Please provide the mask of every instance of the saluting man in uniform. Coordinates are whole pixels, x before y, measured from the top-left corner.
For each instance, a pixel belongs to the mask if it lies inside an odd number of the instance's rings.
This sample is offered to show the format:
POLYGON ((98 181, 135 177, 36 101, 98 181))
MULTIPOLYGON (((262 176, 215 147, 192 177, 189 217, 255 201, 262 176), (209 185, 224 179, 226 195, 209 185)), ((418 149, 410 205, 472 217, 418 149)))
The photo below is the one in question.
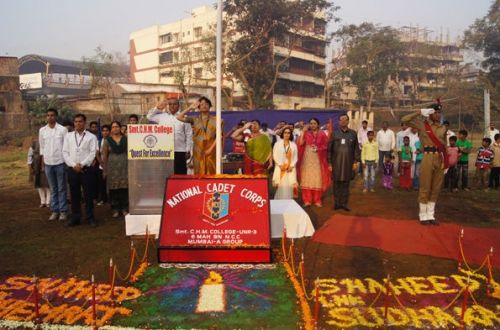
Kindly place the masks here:
POLYGON ((430 224, 435 225, 439 224, 434 217, 436 203, 443 184, 445 170, 448 166, 446 150, 446 128, 440 124, 442 105, 438 102, 430 106, 430 108, 422 109, 417 112, 406 115, 402 118, 402 122, 419 131, 419 137, 421 141, 423 157, 421 164, 420 181, 418 198, 419 204, 419 220, 422 225, 426 225, 430 224))

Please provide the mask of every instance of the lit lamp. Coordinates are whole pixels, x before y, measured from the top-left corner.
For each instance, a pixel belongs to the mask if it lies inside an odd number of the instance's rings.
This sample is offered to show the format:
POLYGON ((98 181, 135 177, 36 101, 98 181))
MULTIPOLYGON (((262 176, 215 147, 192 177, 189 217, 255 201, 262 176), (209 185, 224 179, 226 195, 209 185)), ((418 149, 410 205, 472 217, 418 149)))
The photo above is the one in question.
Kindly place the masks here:
POLYGON ((210 271, 209 275, 204 281, 200 288, 199 293, 199 297, 197 306, 196 311, 197 313, 214 312, 225 312, 226 303, 225 294, 225 287, 222 276, 218 272, 210 271))

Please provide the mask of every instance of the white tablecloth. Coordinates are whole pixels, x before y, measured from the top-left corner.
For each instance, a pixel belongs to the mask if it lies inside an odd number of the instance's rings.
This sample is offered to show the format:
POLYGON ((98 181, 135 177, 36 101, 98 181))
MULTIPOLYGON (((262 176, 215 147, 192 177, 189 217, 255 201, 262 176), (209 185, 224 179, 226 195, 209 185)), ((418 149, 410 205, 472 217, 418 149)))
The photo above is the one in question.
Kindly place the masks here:
MULTIPOLYGON (((276 238, 282 237, 283 230, 283 226, 286 226, 288 238, 298 238, 306 236, 312 236, 314 232, 314 228, 308 215, 294 200, 270 200, 271 224, 271 237, 276 238)), ((161 219, 161 215, 134 215, 128 214, 125 218, 127 236, 140 235, 145 235, 146 225, 150 234, 158 237, 161 219)))
POLYGON ((271 216, 271 237, 275 238, 282 237, 283 230, 283 226, 286 226, 287 238, 298 238, 306 236, 312 236, 314 232, 314 228, 308 215, 295 200, 271 200, 270 208, 271 216))

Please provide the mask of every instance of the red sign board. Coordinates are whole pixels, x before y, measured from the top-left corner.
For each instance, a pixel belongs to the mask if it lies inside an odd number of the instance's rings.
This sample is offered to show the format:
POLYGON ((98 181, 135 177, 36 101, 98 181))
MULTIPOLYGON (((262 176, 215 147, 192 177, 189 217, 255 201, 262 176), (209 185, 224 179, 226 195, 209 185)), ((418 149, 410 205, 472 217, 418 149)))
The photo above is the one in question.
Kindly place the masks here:
POLYGON ((159 240, 160 244, 158 251, 159 262, 226 262, 255 263, 270 262, 270 210, 267 178, 260 177, 254 178, 197 177, 193 176, 173 176, 167 179, 165 191, 159 240))

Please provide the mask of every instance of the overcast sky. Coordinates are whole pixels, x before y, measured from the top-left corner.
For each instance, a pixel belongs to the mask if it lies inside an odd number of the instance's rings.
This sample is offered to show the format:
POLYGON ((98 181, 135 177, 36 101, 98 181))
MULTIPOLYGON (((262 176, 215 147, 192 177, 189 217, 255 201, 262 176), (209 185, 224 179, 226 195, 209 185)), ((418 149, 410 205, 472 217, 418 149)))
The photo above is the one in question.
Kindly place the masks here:
MULTIPOLYGON (((96 47, 101 44, 106 51, 116 51, 127 54, 129 33, 152 25, 172 22, 188 15, 190 9, 203 5, 211 5, 217 1, 210 0, 139 0, 0 0, 1 5, 0 16, 0 56, 8 55, 20 57, 27 54, 36 54, 78 60, 83 56, 92 56, 96 47)), ((333 2, 342 8, 336 13, 342 20, 341 24, 360 23, 365 21, 396 26, 424 26, 439 33, 442 27, 444 38, 448 30, 453 40, 478 18, 483 17, 491 4, 491 0, 340 0, 333 2)), ((334 24, 329 30, 336 29, 334 24)))

